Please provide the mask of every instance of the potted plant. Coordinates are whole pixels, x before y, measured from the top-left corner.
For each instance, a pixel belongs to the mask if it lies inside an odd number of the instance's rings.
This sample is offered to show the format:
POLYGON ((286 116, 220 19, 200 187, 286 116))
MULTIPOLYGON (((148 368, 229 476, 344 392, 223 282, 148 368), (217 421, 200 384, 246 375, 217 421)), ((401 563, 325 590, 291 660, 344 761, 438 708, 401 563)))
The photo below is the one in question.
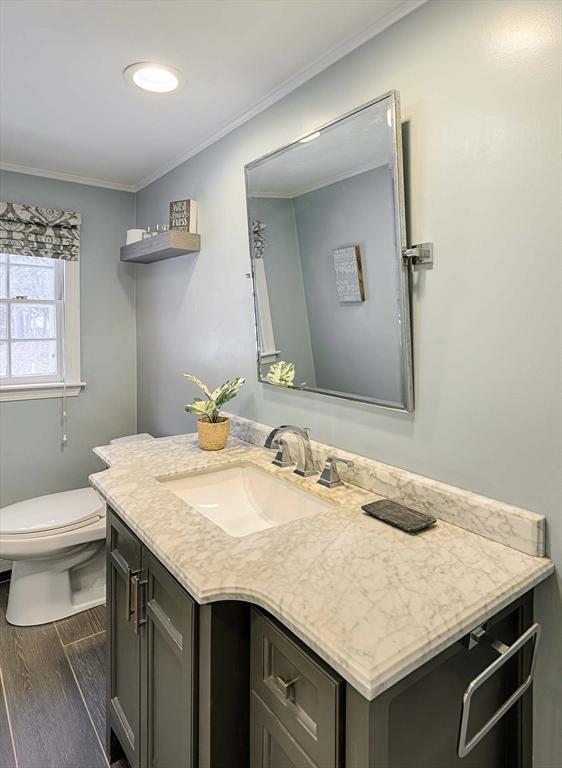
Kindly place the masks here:
POLYGON ((185 410, 190 413, 199 414, 197 424, 200 448, 204 450, 219 450, 224 449, 228 437, 230 422, 228 418, 220 414, 221 407, 234 398, 246 380, 241 377, 226 381, 223 385, 211 392, 203 382, 193 375, 184 373, 185 378, 197 385, 205 395, 205 399, 196 398, 189 404, 185 406, 185 410))

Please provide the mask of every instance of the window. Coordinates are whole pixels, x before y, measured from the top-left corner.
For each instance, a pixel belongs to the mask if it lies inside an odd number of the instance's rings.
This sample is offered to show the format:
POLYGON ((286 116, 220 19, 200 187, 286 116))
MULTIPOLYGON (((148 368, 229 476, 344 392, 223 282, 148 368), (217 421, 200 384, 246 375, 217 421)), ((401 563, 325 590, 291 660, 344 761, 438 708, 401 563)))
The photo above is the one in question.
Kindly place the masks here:
POLYGON ((61 344, 62 336, 63 262, 60 260, 2 254, 0 258, 0 375, 6 383, 56 382, 62 380, 62 363, 61 344))
POLYGON ((8 400, 60 396, 64 390, 66 395, 75 395, 80 391, 78 322, 79 316, 78 293, 78 263, 58 259, 8 254, 0 254, 0 394, 2 400, 8 400))
POLYGON ((253 266, 255 285, 255 294, 258 335, 258 354, 260 363, 272 363, 279 359, 280 352, 275 347, 275 343, 270 306, 265 265, 264 261, 267 243, 264 232, 267 227, 261 220, 255 218, 252 222, 252 244, 253 266))
POLYGON ((256 285, 257 307, 258 334, 259 342, 259 357, 260 363, 270 363, 278 360, 280 352, 275 347, 275 342, 272 321, 264 260, 264 258, 254 259, 254 273, 256 285))

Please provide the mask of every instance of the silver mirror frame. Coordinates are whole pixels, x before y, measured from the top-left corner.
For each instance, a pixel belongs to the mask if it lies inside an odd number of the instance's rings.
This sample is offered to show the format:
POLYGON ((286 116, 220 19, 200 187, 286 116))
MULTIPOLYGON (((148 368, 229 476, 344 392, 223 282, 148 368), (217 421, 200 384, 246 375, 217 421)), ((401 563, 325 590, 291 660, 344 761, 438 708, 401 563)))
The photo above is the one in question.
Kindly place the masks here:
POLYGON ((410 278, 411 268, 409 259, 403 257, 407 246, 402 145, 402 129, 400 113, 400 99, 398 91, 392 90, 344 114, 333 120, 307 132, 288 144, 268 153, 245 165, 246 200, 247 210, 248 237, 250 253, 257 355, 257 373, 258 381, 276 388, 310 392, 372 405, 396 411, 414 413, 414 392, 412 346, 412 333, 410 299, 410 278), (393 147, 396 160, 396 167, 393 175, 396 241, 399 245, 399 251, 396 255, 396 267, 398 271, 397 318, 400 328, 400 337, 401 385, 403 406, 390 405, 386 402, 364 396, 360 396, 317 387, 300 386, 286 387, 270 383, 262 377, 259 342, 258 300, 256 286, 255 261, 249 191, 249 171, 266 161, 294 147, 305 137, 334 125, 388 98, 393 120, 393 147))

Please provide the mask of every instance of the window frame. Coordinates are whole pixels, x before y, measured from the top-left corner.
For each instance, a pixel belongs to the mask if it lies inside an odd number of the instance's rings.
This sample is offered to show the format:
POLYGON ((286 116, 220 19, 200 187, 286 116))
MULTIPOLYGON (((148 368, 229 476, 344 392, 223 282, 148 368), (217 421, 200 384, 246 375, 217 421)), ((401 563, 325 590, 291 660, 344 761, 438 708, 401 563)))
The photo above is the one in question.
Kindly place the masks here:
MULTIPOLYGON (((27 300, 21 303, 55 304, 57 317, 58 331, 57 365, 58 371, 56 376, 19 377, 4 383, 0 379, 0 402, 18 400, 50 398, 68 396, 77 396, 85 385, 81 380, 80 363, 80 274, 78 261, 63 260, 63 266, 59 296, 63 300, 27 300), (62 354, 64 354, 64 381, 62 366, 62 354)), ((13 304, 17 304, 17 300, 7 299, 13 304)))
POLYGON ((278 360, 280 356, 280 351, 276 347, 270 306, 269 295, 264 259, 262 257, 254 260, 253 266, 254 272, 254 280, 256 287, 254 295, 254 300, 257 307, 258 336, 259 342, 259 360, 260 364, 272 363, 278 360))

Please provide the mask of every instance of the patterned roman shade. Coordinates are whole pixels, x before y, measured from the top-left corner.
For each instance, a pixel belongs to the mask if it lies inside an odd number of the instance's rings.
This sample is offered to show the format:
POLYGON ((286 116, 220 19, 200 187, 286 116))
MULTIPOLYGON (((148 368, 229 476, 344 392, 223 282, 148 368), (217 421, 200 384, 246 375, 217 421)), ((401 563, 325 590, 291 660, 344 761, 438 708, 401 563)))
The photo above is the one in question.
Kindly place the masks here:
POLYGON ((252 220, 253 255, 255 259, 263 259, 267 242, 264 235, 264 231, 266 226, 261 220, 252 220))
POLYGON ((19 255, 78 261, 80 246, 80 229, 81 217, 79 213, 12 203, 0 202, 0 252, 19 255))

